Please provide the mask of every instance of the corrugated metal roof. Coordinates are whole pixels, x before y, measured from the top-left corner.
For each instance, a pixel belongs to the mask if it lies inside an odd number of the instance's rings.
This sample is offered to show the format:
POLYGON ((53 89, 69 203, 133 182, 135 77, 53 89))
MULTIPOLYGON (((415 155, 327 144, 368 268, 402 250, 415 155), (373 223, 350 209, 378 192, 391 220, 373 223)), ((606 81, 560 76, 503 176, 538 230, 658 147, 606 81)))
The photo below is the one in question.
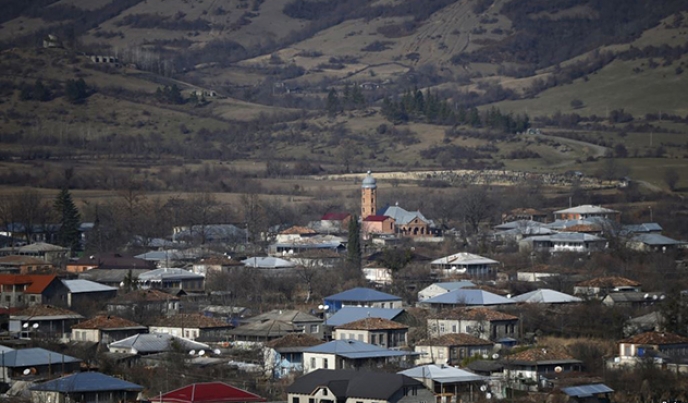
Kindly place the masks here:
POLYGON ((483 290, 471 289, 458 289, 423 301, 422 302, 424 304, 441 304, 464 305, 473 305, 478 306, 491 305, 512 304, 516 303, 512 300, 483 290))
POLYGON ((325 324, 329 326, 338 326, 368 317, 392 320, 405 311, 400 308, 384 308, 362 307, 344 307, 328 318, 325 324))
POLYGON ((377 216, 378 215, 384 215, 393 218, 397 224, 403 225, 407 224, 412 221, 416 218, 424 222, 431 223, 431 220, 429 220, 419 211, 410 212, 398 206, 390 206, 385 209, 384 212, 378 212, 377 216))
MULTIPOLYGON (((161 401, 172 403, 219 403, 242 402, 263 402, 266 400, 258 395, 232 386, 221 382, 209 382, 207 383, 196 383, 165 393, 160 396, 161 401)), ((153 401, 158 399, 154 397, 153 401)))
POLYGON ((291 268, 295 267, 295 264, 287 260, 279 258, 273 257, 253 257, 243 260, 242 262, 245 266, 257 268, 266 268, 270 269, 279 268, 291 268))
POLYGON ((188 279, 191 280, 195 279, 197 280, 204 279, 204 276, 197 274, 191 272, 180 268, 161 268, 153 270, 141 274, 137 277, 139 282, 150 281, 177 280, 184 280, 188 279))
POLYGON ((583 301, 580 298, 576 297, 549 289, 540 289, 516 296, 510 299, 516 302, 531 303, 542 303, 546 304, 563 303, 574 303, 583 301))
POLYGON ((400 374, 408 376, 415 379, 431 379, 436 382, 441 383, 457 383, 483 381, 489 380, 491 378, 478 375, 472 372, 465 370, 449 366, 439 366, 431 364, 432 365, 425 365, 398 372, 400 374))
POLYGON ((566 395, 574 397, 590 397, 595 394, 604 393, 610 393, 615 391, 604 384, 589 384, 587 385, 583 385, 571 387, 563 388, 561 389, 566 395))
POLYGON ((168 334, 155 333, 149 334, 138 334, 130 337, 110 344, 109 348, 122 348, 129 349, 135 353, 152 353, 165 351, 169 351, 173 340, 178 343, 183 349, 188 351, 192 350, 207 349, 210 347, 206 344, 197 342, 183 338, 173 336, 168 334))
POLYGON ((367 288, 358 287, 351 289, 323 298, 327 301, 362 302, 392 301, 400 301, 401 298, 390 294, 367 288))
POLYGON ((79 293, 100 292, 117 291, 117 288, 108 286, 96 282, 80 279, 75 280, 62 280, 65 285, 69 290, 70 293, 79 293))
POLYGON ((403 387, 417 387, 422 388, 422 384, 417 380, 404 375, 378 372, 320 369, 297 378, 286 390, 287 393, 310 394, 318 388, 327 387, 334 394, 337 401, 351 400, 356 398, 387 401, 403 387))
POLYGON ((499 264, 499 262, 494 260, 477 255, 465 252, 460 252, 455 254, 438 259, 431 262, 432 265, 449 265, 453 264, 462 265, 490 265, 499 264))
POLYGON ((96 372, 83 372, 56 379, 47 382, 32 386, 29 390, 42 391, 53 391, 65 393, 78 393, 93 392, 116 391, 140 391, 144 389, 142 386, 126 381, 96 372))
POLYGON ((42 348, 29 348, 27 349, 15 350, 5 353, 3 358, 5 367, 29 367, 53 364, 70 363, 81 362, 80 359, 50 351, 42 348))
POLYGON ((600 206, 588 205, 581 205, 579 206, 561 210, 555 211, 554 214, 595 214, 614 213, 618 213, 618 211, 606 208, 600 206))
POLYGON ((357 359, 383 357, 394 357, 412 355, 420 355, 417 353, 403 351, 391 350, 357 340, 336 340, 302 350, 306 353, 311 353, 332 354, 351 359, 357 359))
POLYGON ((662 246, 666 245, 670 246, 681 245, 687 243, 682 241, 678 241, 660 234, 645 233, 636 235, 632 239, 633 241, 642 243, 653 246, 662 246))

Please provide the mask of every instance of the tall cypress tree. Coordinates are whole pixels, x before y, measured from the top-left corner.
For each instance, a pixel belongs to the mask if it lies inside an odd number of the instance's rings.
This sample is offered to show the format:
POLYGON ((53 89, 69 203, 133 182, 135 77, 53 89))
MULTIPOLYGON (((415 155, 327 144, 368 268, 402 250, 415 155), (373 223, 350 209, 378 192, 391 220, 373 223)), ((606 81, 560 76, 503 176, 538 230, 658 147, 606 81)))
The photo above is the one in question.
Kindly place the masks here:
POLYGON ((73 251, 79 248, 80 241, 79 236, 80 214, 73 201, 71 194, 66 185, 57 196, 54 204, 54 208, 60 220, 60 227, 58 233, 58 242, 61 246, 68 247, 73 251))
POLYGON ((356 268, 360 268, 362 255, 361 253, 360 232, 360 224, 356 215, 353 215, 350 220, 348 228, 348 240, 347 251, 348 255, 347 259, 350 264, 356 268))

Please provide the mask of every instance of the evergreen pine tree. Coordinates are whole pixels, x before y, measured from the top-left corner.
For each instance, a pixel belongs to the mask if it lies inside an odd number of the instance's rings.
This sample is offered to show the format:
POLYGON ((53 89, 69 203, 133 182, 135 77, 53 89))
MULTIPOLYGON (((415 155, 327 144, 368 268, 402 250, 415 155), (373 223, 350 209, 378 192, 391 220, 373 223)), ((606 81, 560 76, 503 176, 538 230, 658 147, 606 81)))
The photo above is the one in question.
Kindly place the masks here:
POLYGON ((352 106, 352 96, 351 89, 349 83, 347 83, 344 88, 342 98, 342 105, 345 110, 351 108, 352 106))
POLYGON ((348 255, 347 260, 353 267, 360 268, 362 255, 361 251, 360 234, 360 224, 356 215, 353 215, 350 220, 348 228, 348 238, 347 253, 348 255))
POLYGON ((358 85, 354 85, 352 92, 352 101, 354 105, 354 109, 355 108, 359 109, 365 107, 366 101, 366 100, 359 86, 358 85))
POLYGON ((58 231, 58 243, 64 247, 68 247, 73 251, 78 249, 80 238, 79 234, 80 218, 80 214, 74 203, 70 192, 66 186, 60 192, 57 197, 54 204, 54 208, 60 220, 60 227, 58 231))

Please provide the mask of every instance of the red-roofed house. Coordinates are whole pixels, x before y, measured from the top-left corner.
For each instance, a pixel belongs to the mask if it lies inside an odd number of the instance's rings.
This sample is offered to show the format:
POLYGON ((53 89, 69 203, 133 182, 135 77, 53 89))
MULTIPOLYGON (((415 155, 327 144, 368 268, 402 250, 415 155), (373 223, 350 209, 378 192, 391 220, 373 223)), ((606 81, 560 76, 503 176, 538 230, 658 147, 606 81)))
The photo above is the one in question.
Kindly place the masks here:
POLYGON ((141 333, 146 333, 148 329, 144 326, 129 320, 115 316, 105 315, 101 315, 93 318, 76 324, 71 327, 72 329, 71 339, 74 341, 86 341, 106 344, 132 336, 141 333))
POLYGON ((391 217, 386 216, 382 215, 370 215, 364 219, 361 226, 364 237, 368 237, 373 234, 395 234, 395 220, 391 217))
POLYGON ((0 274, 0 304, 9 308, 30 306, 40 304, 47 304, 61 306, 67 306, 67 297, 69 290, 57 276, 53 275, 28 275, 0 274))
POLYGON ((614 363, 624 365, 634 365, 638 359, 645 357, 657 357, 669 360, 677 358, 685 358, 688 354, 688 338, 673 333, 665 332, 655 332, 653 331, 639 334, 618 342, 619 346, 619 357, 614 363))
POLYGON ((327 222, 333 226, 338 226, 341 228, 346 228, 351 218, 351 214, 346 212, 330 212, 332 213, 327 213, 321 217, 321 221, 327 222))
POLYGON ((207 383, 195 383, 166 393, 152 399, 151 400, 156 403, 229 403, 252 402, 264 402, 266 400, 258 395, 232 386, 221 382, 209 382, 207 383))

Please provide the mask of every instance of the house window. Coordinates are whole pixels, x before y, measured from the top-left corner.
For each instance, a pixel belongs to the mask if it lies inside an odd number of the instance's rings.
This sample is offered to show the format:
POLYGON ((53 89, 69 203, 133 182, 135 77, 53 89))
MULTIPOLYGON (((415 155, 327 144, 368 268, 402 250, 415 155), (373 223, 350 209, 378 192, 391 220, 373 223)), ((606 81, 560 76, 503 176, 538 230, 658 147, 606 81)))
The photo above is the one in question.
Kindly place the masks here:
POLYGON ((363 334, 358 334, 358 341, 363 341, 363 334))
POLYGON ((458 325, 454 324, 452 326, 452 333, 457 333, 457 326, 458 325))
POLYGON ((371 344, 376 344, 377 340, 377 338, 375 334, 371 334, 371 344))
POLYGON ((328 360, 327 358, 323 358, 323 367, 324 369, 328 369, 328 360))
POLYGON ((293 397, 292 399, 292 403, 299 403, 300 399, 297 397, 293 397))
POLYGON ((315 357, 311 357, 310 362, 310 364, 311 368, 315 368, 316 366, 316 359, 315 357))
POLYGON ((309 398, 309 403, 315 403, 315 399, 313 398, 309 398))
POLYGON ((32 295, 30 297, 29 295, 29 300, 30 302, 34 302, 36 301, 36 297, 32 295))
POLYGON ((325 396, 329 395, 328 394, 328 389, 324 388, 322 390, 323 393, 321 393, 325 396))
POLYGON ((319 326, 316 324, 311 324, 310 327, 310 333, 318 333, 319 329, 319 326))
POLYGON ((440 323, 440 334, 444 334, 445 332, 445 327, 444 323, 440 323))

